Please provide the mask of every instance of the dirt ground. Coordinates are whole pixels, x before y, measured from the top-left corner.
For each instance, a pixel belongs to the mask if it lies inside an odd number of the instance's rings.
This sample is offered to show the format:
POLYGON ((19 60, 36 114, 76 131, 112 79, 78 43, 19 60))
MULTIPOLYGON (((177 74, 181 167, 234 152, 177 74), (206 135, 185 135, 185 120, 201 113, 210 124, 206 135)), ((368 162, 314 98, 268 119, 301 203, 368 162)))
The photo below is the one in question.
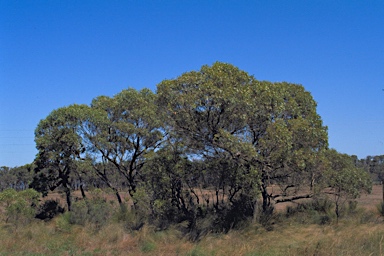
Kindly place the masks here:
POLYGON ((383 200, 382 185, 374 185, 372 188, 372 193, 370 194, 364 194, 358 199, 357 199, 359 207, 360 206, 369 209, 375 209, 378 204, 383 200))

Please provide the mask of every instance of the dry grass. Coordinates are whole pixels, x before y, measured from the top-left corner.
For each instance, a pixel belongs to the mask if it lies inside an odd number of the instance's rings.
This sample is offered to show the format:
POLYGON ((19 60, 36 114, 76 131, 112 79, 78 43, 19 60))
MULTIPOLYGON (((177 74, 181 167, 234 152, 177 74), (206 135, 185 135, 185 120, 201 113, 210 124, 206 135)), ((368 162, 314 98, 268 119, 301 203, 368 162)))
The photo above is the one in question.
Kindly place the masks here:
MULTIPOLYGON (((79 226, 66 223, 63 215, 49 222, 34 222, 26 226, 13 226, 9 224, 0 223, 0 255, 139 255, 183 255, 187 256, 220 255, 243 255, 247 256, 260 255, 384 255, 384 221, 375 212, 375 205, 381 201, 381 186, 374 186, 372 195, 363 196, 359 201, 359 205, 363 206, 366 211, 372 211, 371 214, 359 215, 341 220, 338 225, 333 224, 329 225, 299 224, 294 221, 285 221, 279 222, 273 226, 273 230, 269 231, 257 224, 251 224, 244 229, 238 231, 233 230, 226 234, 210 234, 202 238, 199 242, 193 243, 189 241, 176 229, 172 228, 165 231, 155 232, 152 228, 145 226, 139 231, 127 231, 123 224, 112 221, 97 231, 90 226, 79 226), (361 221, 362 216, 370 216, 367 221, 361 221)), ((56 197, 61 195, 52 195, 56 197)))
POLYGON ((357 225, 350 221, 345 221, 337 225, 322 225, 276 224, 274 231, 268 231, 257 225, 251 225, 240 231, 232 231, 227 234, 210 234, 197 243, 193 243, 182 237, 181 233, 173 229, 157 232, 146 226, 142 230, 134 232, 127 232, 120 223, 111 223, 97 232, 86 226, 71 226, 70 230, 64 231, 58 227, 57 221, 50 222, 36 222, 22 228, 15 229, 8 226, 2 225, 0 229, 0 255, 202 255, 331 255, 383 255, 384 241, 384 223, 370 223, 357 225))

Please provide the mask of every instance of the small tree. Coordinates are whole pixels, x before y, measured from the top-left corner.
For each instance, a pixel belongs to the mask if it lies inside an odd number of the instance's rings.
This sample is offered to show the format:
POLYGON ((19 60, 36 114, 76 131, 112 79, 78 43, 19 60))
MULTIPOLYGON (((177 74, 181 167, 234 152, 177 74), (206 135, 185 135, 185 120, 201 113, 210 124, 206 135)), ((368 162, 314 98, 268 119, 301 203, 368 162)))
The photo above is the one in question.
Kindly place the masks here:
POLYGON ((80 138, 76 132, 77 126, 77 120, 76 118, 78 110, 77 106, 70 106, 68 107, 60 108, 51 112, 46 119, 40 121, 35 131, 35 140, 38 153, 35 159, 35 175, 31 184, 31 187, 46 195, 49 190, 53 190, 58 187, 63 188, 66 195, 67 207, 70 212, 71 206, 71 174, 77 170, 76 162, 85 149, 81 143, 80 138))
POLYGON ((345 154, 341 154, 334 150, 329 150, 327 153, 329 161, 329 168, 326 173, 326 177, 327 183, 330 189, 329 193, 333 195, 334 200, 335 204, 335 213, 338 221, 340 214, 340 210, 343 206, 347 200, 352 199, 358 198, 362 192, 370 193, 372 188, 372 184, 371 179, 368 173, 361 168, 356 168, 351 157, 345 154))

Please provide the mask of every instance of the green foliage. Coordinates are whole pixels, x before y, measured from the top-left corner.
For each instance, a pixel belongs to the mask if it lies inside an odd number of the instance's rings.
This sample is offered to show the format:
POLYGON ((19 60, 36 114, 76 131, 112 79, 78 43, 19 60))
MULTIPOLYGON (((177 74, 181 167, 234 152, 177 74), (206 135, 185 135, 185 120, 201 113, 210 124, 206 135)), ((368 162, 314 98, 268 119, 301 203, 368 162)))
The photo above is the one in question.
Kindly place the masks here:
POLYGON ((193 247, 194 248, 185 255, 189 256, 203 256, 208 255, 200 248, 201 247, 197 245, 193 247))
POLYGON ((4 190, 8 188, 12 188, 19 191, 22 190, 28 189, 29 185, 29 184, 32 180, 32 173, 29 171, 34 168, 32 164, 28 164, 23 166, 11 168, 4 166, 0 167, 0 191, 4 190))
POLYGON ((66 194, 67 207, 70 212, 71 208, 71 188, 73 180, 71 174, 78 171, 77 166, 77 160, 81 159, 82 155, 85 150, 81 142, 81 137, 76 132, 79 122, 78 118, 79 112, 86 106, 80 105, 72 105, 72 106, 60 108, 51 112, 46 118, 40 121, 35 131, 35 140, 38 151, 35 161, 35 175, 30 186, 46 195, 49 190, 53 190, 58 187, 62 188, 66 194))
POLYGON ((0 209, 3 209, 3 213, 4 221, 16 225, 23 225, 27 223, 31 222, 35 215, 36 211, 36 206, 38 202, 39 197, 39 193, 33 189, 29 189, 18 192, 13 189, 7 189, 0 193, 0 209))
POLYGON ((335 150, 330 150, 326 153, 330 162, 330 166, 325 175, 327 184, 331 190, 330 192, 333 196, 335 204, 335 211, 337 218, 339 218, 343 207, 345 202, 349 199, 354 199, 360 196, 361 192, 370 193, 372 188, 372 183, 371 179, 369 175, 364 169, 356 167, 353 162, 350 156, 336 152, 335 150))
POLYGON ((322 124, 321 118, 316 112, 316 104, 309 93, 305 91, 302 86, 288 83, 273 83, 257 81, 246 73, 231 65, 217 62, 210 66, 203 66, 200 71, 188 72, 173 80, 166 80, 158 85, 158 104, 166 115, 165 123, 171 128, 171 135, 183 142, 186 147, 185 154, 202 159, 210 163, 214 162, 216 166, 206 168, 212 176, 218 176, 216 191, 225 190, 221 184, 229 184, 223 177, 229 177, 234 180, 227 191, 236 191, 236 195, 228 194, 229 198, 243 194, 256 194, 261 191, 263 198, 263 212, 274 205, 270 202, 280 196, 280 201, 293 195, 297 196, 301 186, 313 186, 317 181, 320 171, 318 157, 327 146, 327 129, 322 124), (272 182, 282 187, 283 194, 271 196, 267 190, 267 186, 272 182), (214 174, 214 169, 223 169, 219 164, 224 161, 229 167, 223 176, 214 174), (288 188, 296 188, 290 196, 288 188))
POLYGON ((318 224, 320 225, 331 224, 334 217, 334 213, 333 211, 334 207, 334 203, 327 197, 317 197, 309 201, 298 204, 295 206, 288 206, 286 209, 285 217, 298 223, 303 224, 318 224))
POLYGON ((88 208, 86 202, 83 200, 76 202, 73 203, 71 212, 68 213, 69 217, 69 223, 72 224, 81 225, 85 225, 88 219, 89 219, 88 212, 88 208))
POLYGON ((378 211, 380 215, 384 217, 384 202, 382 202, 380 203, 376 206, 378 211))
POLYGON ((100 230, 103 226, 107 224, 114 211, 110 204, 107 203, 105 199, 101 196, 100 191, 96 191, 91 194, 90 198, 78 201, 73 203, 73 208, 69 213, 69 218, 68 220, 70 224, 83 225, 83 226, 87 224, 96 230, 100 230))
POLYGON ((152 252, 156 250, 156 244, 153 242, 149 241, 145 241, 141 244, 140 248, 143 253, 147 253, 152 252))
POLYGON ((214 207, 218 213, 234 206, 236 201, 243 195, 258 195, 258 172, 249 161, 254 156, 255 152, 252 147, 245 139, 246 120, 247 120, 246 110, 249 100, 251 85, 254 79, 245 72, 231 65, 217 62, 210 66, 203 66, 200 71, 188 72, 173 80, 166 80, 158 85, 158 103, 166 118, 165 122, 170 129, 170 133, 173 139, 182 143, 182 156, 192 160, 191 165, 187 170, 177 172, 168 168, 164 168, 167 172, 166 176, 178 182, 182 190, 189 190, 190 194, 176 193, 182 203, 178 208, 183 210, 187 216, 196 216, 204 208, 214 207), (214 192, 228 198, 229 202, 225 202, 217 197, 209 202, 199 199, 197 194, 201 194, 202 184, 192 184, 201 177, 205 179, 214 192))
POLYGON ((67 233, 71 232, 72 228, 72 227, 70 219, 71 217, 69 212, 65 212, 65 213, 60 215, 56 218, 54 219, 56 228, 59 232, 67 233))
MULTIPOLYGON (((266 226, 272 226, 275 204, 317 197, 323 192, 332 193, 338 218, 342 214, 345 201, 359 197, 361 191, 371 190, 367 173, 356 167, 357 161, 327 149, 327 130, 316 110, 316 102, 303 86, 286 82, 276 83, 257 80, 252 76, 230 64, 217 62, 210 66, 205 65, 199 70, 185 73, 175 79, 165 80, 158 85, 156 94, 148 89, 136 90, 131 88, 124 90, 112 97, 102 96, 95 98, 90 105, 73 105, 52 111, 36 128, 35 137, 38 154, 35 160, 35 175, 31 185, 44 195, 57 188, 65 192, 68 211, 68 223, 82 225, 91 224, 99 230, 113 213, 130 230, 140 229, 147 223, 155 226, 159 229, 165 229, 174 224, 181 226, 195 241, 209 232, 228 232, 257 219, 266 226), (115 194, 121 209, 114 213, 101 195, 96 194, 86 195, 84 189, 92 186, 108 188, 115 194), (127 210, 120 192, 127 190, 133 202, 133 211, 127 210), (72 191, 80 187, 84 199, 72 203, 72 191)), ((302 206, 307 211, 321 213, 322 222, 326 223, 329 212, 321 208, 330 206, 317 201, 310 206, 302 206)), ((303 209, 289 209, 293 212, 299 212, 303 209)))
POLYGON ((368 173, 363 170, 359 168, 356 168, 351 160, 350 156, 346 155, 340 154, 333 150, 328 151, 328 155, 331 164, 330 168, 326 174, 329 186, 334 189, 336 194, 341 196, 345 196, 349 198, 355 198, 359 197, 362 191, 370 193, 372 188, 372 183, 368 173))
POLYGON ((305 91, 301 85, 286 83, 257 82, 252 86, 252 106, 248 108, 248 120, 249 138, 257 153, 254 160, 255 166, 261 171, 261 189, 263 200, 263 207, 264 213, 273 205, 273 201, 280 202, 289 201, 312 196, 315 192, 315 187, 319 182, 322 170, 320 161, 322 153, 327 147, 327 128, 323 126, 320 116, 316 112, 316 104, 309 92, 305 91), (282 192, 274 195, 269 194, 267 188, 271 183, 279 186, 282 192), (312 187, 310 193, 301 191, 303 187, 312 187))
POLYGON ((142 229, 146 223, 145 224, 145 220, 147 220, 148 215, 144 215, 144 216, 141 215, 134 209, 129 210, 124 207, 120 207, 115 213, 113 216, 113 218, 119 225, 123 226, 125 231, 129 232, 133 232, 138 231, 142 229))

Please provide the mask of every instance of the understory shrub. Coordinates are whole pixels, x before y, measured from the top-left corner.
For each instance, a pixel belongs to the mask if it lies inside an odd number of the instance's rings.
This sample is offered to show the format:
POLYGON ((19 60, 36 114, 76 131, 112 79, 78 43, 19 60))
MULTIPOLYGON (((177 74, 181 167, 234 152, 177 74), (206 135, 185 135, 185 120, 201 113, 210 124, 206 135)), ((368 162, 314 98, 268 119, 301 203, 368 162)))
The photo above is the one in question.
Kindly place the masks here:
POLYGON ((82 225, 89 224, 95 228, 98 229, 105 225, 108 221, 112 215, 114 209, 112 205, 107 203, 107 201, 101 196, 101 192, 97 191, 92 193, 90 199, 79 200, 73 203, 71 211, 69 213, 69 223, 72 224, 82 225))
POLYGON ((382 202, 377 205, 377 209, 379 214, 384 217, 384 202, 382 202))
POLYGON ((36 213, 37 204, 39 199, 39 193, 33 189, 29 189, 17 192, 16 190, 12 189, 7 189, 0 193, 0 213, 2 210, 2 216, 7 224, 8 223, 13 224, 17 226, 26 224, 32 221, 36 213))
POLYGON ((127 208, 125 205, 122 205, 115 213, 113 217, 114 220, 123 225, 125 230, 129 232, 136 231, 140 230, 144 225, 145 223, 143 219, 146 217, 141 216, 138 212, 133 209, 129 210, 127 208))
POLYGON ((59 202, 56 200, 51 199, 46 201, 38 207, 37 213, 35 217, 38 219, 45 220, 50 220, 59 214, 65 213, 64 212, 64 208, 60 206, 59 202))
POLYGON ((54 219, 56 228, 58 231, 66 233, 70 232, 72 227, 70 221, 70 214, 69 212, 65 212, 59 216, 58 217, 54 219))
POLYGON ((326 197, 322 197, 318 198, 314 198, 307 202, 299 203, 295 206, 287 206, 285 216, 287 218, 289 218, 302 224, 319 224, 321 225, 330 224, 334 216, 333 208, 334 206, 333 202, 326 197))

